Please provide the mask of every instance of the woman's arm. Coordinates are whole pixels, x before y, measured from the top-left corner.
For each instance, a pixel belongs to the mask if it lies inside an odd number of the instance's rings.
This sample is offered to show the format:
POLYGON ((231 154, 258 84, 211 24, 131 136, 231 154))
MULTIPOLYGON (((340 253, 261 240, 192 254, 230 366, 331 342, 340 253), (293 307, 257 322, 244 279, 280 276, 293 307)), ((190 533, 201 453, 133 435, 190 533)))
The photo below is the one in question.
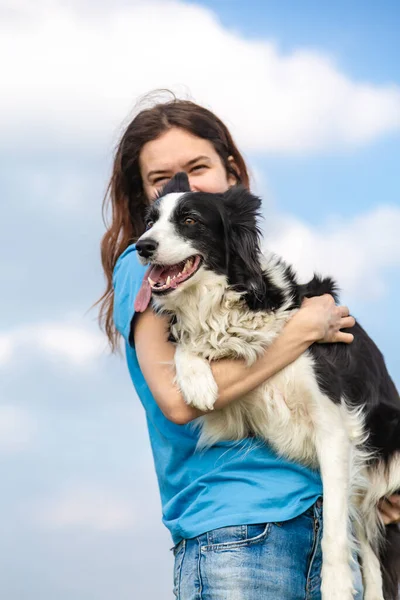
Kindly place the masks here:
MULTIPOLYGON (((214 409, 220 409, 254 389, 296 359, 315 341, 350 343, 353 339, 352 334, 340 332, 340 329, 351 327, 356 323, 346 307, 337 307, 330 295, 305 299, 301 308, 288 322, 282 332, 274 342, 252 366, 247 367, 243 360, 224 359, 212 362, 211 367, 219 392, 214 409)), ((168 322, 167 318, 155 315, 150 308, 143 313, 136 315, 134 323, 134 339, 139 365, 150 389, 163 414, 170 420, 178 424, 185 424, 205 413, 187 405, 181 393, 174 383, 174 360, 175 346, 167 340, 168 322)))

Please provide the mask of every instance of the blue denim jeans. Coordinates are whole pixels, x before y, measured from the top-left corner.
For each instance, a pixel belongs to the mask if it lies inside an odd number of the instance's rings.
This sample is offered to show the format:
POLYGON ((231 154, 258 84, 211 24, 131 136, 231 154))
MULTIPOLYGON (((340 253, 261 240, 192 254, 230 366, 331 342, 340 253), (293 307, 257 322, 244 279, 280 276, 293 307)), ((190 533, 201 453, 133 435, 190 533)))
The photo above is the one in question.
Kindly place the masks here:
MULTIPOLYGON (((182 540, 173 549, 175 557, 174 568, 174 595, 179 600, 321 600, 321 568, 322 564, 321 537, 323 528, 322 517, 322 499, 318 499, 314 505, 299 517, 280 523, 266 523, 225 527, 213 530, 194 538, 182 540)), ((357 591, 356 600, 361 600, 363 596, 360 568, 354 565, 354 583, 357 591)))

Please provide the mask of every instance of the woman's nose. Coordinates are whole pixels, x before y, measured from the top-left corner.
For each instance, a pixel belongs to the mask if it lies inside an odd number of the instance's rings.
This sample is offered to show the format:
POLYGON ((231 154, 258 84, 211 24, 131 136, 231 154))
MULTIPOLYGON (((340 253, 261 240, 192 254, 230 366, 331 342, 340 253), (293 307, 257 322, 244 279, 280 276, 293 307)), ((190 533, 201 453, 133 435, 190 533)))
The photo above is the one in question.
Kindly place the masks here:
POLYGON ((189 185, 192 192, 198 192, 200 191, 194 182, 192 181, 190 177, 189 178, 189 185))

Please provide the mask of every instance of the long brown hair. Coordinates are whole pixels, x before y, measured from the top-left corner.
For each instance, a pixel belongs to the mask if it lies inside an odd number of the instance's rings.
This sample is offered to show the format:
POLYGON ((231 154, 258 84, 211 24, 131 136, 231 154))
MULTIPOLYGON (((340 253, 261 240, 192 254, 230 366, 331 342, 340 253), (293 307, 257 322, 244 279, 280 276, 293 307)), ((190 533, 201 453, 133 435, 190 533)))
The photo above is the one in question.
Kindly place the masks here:
POLYGON ((236 146, 229 131, 220 119, 209 110, 188 100, 181 100, 174 97, 171 101, 159 103, 138 113, 130 123, 123 134, 115 152, 112 173, 103 202, 103 219, 106 225, 106 211, 111 206, 111 222, 101 241, 101 259, 106 279, 106 290, 96 304, 100 304, 99 321, 109 340, 112 351, 116 350, 119 336, 113 321, 113 304, 114 298, 112 282, 112 276, 115 265, 119 257, 129 245, 137 241, 144 231, 144 218, 148 200, 144 194, 139 162, 140 152, 146 143, 155 139, 172 127, 179 127, 198 137, 210 141, 219 155, 228 174, 233 174, 240 183, 249 188, 249 177, 245 161, 236 146), (238 172, 227 158, 232 156, 238 172))

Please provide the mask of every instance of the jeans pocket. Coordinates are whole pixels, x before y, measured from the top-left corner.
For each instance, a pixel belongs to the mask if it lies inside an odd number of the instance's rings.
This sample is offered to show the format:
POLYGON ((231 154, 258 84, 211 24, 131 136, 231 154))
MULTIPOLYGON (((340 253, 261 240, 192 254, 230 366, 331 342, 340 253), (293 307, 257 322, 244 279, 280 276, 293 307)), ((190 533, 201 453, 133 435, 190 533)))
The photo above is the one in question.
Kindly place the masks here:
POLYGON ((179 595, 180 581, 182 565, 185 553, 186 542, 183 538, 173 549, 174 558, 173 581, 173 593, 175 598, 179 599, 179 595))
POLYGON ((223 551, 252 545, 263 542, 268 536, 271 527, 271 523, 264 523, 260 524, 237 526, 221 528, 208 533, 210 543, 201 546, 201 551, 223 551))

